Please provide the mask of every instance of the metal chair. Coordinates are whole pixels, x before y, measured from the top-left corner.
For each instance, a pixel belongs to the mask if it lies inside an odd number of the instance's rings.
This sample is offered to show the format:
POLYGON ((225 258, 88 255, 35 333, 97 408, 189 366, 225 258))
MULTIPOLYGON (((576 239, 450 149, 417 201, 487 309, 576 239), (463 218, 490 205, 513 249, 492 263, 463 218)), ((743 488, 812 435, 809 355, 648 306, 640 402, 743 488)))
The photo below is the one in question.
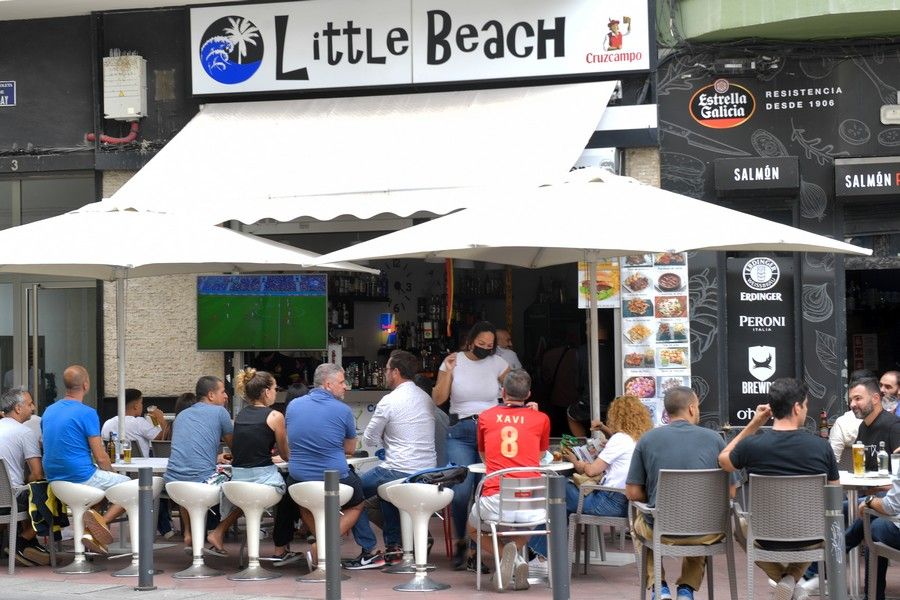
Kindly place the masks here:
POLYGON ((749 495, 748 510, 745 516, 747 525, 746 546, 748 571, 747 584, 747 600, 753 600, 754 587, 753 580, 756 562, 800 562, 819 561, 819 573, 824 573, 825 552, 824 547, 825 519, 824 490, 826 475, 776 476, 767 476, 751 474, 749 478, 749 495), (765 542, 794 543, 806 542, 810 545, 816 542, 824 542, 816 548, 802 547, 790 549, 768 549, 761 547, 765 542))
POLYGON ((860 516, 863 520, 864 534, 864 540, 868 553, 867 565, 869 597, 876 597, 877 583, 877 561, 879 557, 892 561, 900 561, 900 550, 883 543, 874 541, 871 535, 871 524, 869 516, 872 515, 880 519, 889 519, 900 526, 900 516, 889 516, 879 513, 868 508, 864 508, 860 516))
POLYGON ((16 493, 12 486, 4 458, 0 458, 0 524, 5 523, 8 527, 8 571, 10 575, 14 574, 16 552, 17 530, 17 524, 30 518, 27 512, 19 513, 16 498, 16 493))
POLYGON ((639 560, 640 600, 646 600, 646 574, 648 545, 653 551, 655 590, 662 589, 662 556, 675 556, 680 557, 703 556, 707 558, 707 575, 710 600, 714 599, 714 588, 712 559, 715 554, 725 553, 732 600, 738 600, 734 561, 733 540, 729 513, 728 474, 720 469, 699 470, 660 470, 656 496, 656 505, 653 509, 641 502, 632 502, 631 519, 635 518, 637 512, 653 516, 653 539, 646 539, 632 529, 635 540, 640 542, 641 548, 639 560), (711 536, 720 535, 722 540, 708 544, 675 545, 673 537, 711 536))
POLYGON ((151 448, 153 456, 157 458, 169 458, 171 453, 171 440, 151 440, 151 448))
POLYGON ((578 503, 576 512, 569 516, 568 545, 574 553, 574 561, 572 567, 573 575, 576 571, 580 560, 581 549, 578 542, 580 537, 583 542, 584 562, 583 573, 587 575, 588 557, 588 534, 590 526, 596 526, 598 532, 601 560, 606 561, 606 553, 605 542, 602 527, 607 526, 621 528, 623 532, 628 529, 630 525, 628 517, 601 516, 583 513, 584 498, 589 493, 596 491, 601 491, 625 493, 625 489, 602 486, 595 484, 584 484, 580 486, 581 493, 578 503))
MULTIPOLYGON (((482 523, 487 523, 490 527, 495 565, 494 576, 497 580, 498 589, 505 589, 507 583, 501 580, 499 537, 549 535, 550 525, 548 518, 548 476, 555 475, 551 469, 536 467, 518 467, 495 471, 482 478, 477 487, 475 497, 478 531, 482 532, 482 523), (497 520, 483 519, 479 500, 485 483, 493 478, 500 478, 500 514, 497 520), (504 476, 513 473, 538 474, 533 477, 521 478, 504 476), (536 529, 542 525, 545 529, 536 529)), ((477 535, 477 564, 481 564, 482 552, 481 535, 477 535)), ((476 567, 476 589, 481 590, 481 569, 476 567)), ((550 567, 549 545, 547 563, 550 567)))

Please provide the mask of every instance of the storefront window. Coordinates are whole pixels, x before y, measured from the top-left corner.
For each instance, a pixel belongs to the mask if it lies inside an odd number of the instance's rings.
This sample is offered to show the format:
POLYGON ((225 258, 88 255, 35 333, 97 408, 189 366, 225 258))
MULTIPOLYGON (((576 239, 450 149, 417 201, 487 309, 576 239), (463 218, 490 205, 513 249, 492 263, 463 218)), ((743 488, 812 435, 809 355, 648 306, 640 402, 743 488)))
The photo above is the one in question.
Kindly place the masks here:
MULTIPOLYGON (((51 179, 22 179, 22 225, 71 211, 94 201, 94 179, 92 175, 82 175, 51 179)), ((0 192, 0 200, 2 200, 2 192, 0 192)))
POLYGON ((0 230, 8 228, 12 226, 12 206, 13 186, 16 182, 6 181, 0 181, 0 230))

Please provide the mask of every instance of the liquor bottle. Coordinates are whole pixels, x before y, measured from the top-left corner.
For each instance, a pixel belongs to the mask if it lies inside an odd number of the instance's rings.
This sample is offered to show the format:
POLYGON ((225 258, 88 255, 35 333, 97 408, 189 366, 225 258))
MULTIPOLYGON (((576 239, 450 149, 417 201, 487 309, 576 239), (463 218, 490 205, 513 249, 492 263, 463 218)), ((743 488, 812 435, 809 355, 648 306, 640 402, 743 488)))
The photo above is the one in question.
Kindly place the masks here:
POLYGON ((881 441, 879 444, 879 449, 877 454, 878 468, 878 474, 880 475, 889 476, 889 456, 885 448, 885 442, 881 441))
POLYGON ((819 436, 826 439, 829 438, 829 429, 826 410, 825 412, 824 408, 819 415, 819 436))

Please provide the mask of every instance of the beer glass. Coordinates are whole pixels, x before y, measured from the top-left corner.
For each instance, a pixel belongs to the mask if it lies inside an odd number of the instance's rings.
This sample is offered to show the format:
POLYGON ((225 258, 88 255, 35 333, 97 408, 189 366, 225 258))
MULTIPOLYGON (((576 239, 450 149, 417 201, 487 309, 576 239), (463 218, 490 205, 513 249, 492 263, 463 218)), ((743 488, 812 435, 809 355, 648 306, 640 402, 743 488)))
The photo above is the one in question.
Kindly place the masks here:
POLYGON ((862 476, 865 472, 865 446, 860 443, 854 443, 852 447, 853 469, 854 476, 862 476))
POLYGON ((132 462, 132 455, 131 440, 122 440, 121 443, 122 458, 124 463, 129 464, 132 462))
POLYGON ((900 453, 891 454, 891 473, 894 478, 900 477, 900 453))

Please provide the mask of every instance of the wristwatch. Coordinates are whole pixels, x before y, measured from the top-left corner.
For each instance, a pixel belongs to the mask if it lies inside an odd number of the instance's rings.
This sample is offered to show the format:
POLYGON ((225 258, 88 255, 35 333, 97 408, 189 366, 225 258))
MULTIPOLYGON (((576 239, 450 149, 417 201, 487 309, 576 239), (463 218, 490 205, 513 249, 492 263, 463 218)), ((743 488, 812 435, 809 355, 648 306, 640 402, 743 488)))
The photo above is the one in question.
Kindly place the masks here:
POLYGON ((871 508, 871 504, 874 499, 874 497, 872 496, 868 496, 864 502, 864 504, 867 508, 871 508))

